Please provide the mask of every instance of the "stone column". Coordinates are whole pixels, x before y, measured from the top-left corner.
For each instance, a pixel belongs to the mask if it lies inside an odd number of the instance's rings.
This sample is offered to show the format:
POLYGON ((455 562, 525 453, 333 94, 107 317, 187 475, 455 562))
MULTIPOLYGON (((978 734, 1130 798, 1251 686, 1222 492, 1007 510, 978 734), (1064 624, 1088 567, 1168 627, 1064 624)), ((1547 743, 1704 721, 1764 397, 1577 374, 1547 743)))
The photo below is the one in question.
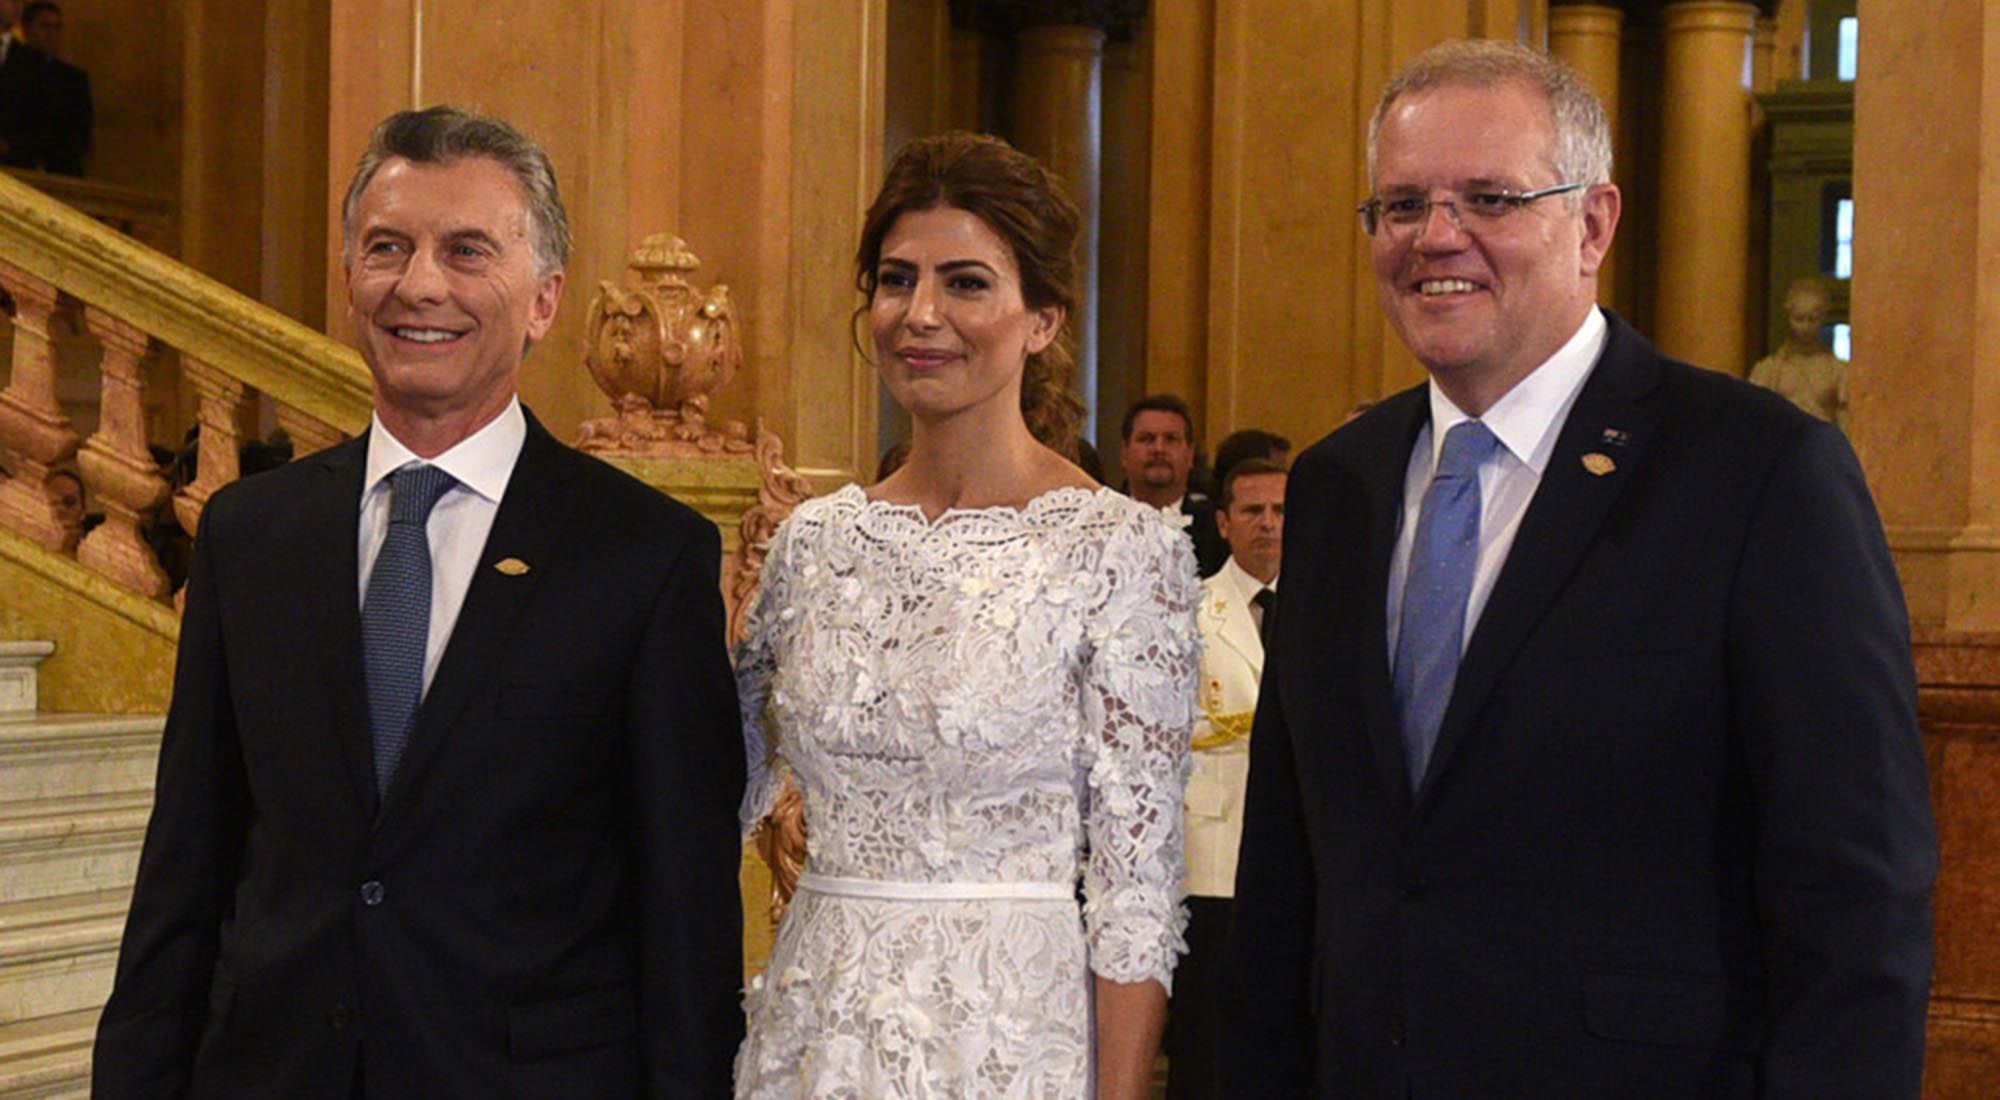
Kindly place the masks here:
POLYGON ((1101 158, 1102 68, 1105 34, 1099 27, 1075 25, 1036 25, 1023 28, 1017 36, 1019 54, 1012 92, 1013 138, 1021 148, 1039 158, 1060 177, 1082 214, 1076 311, 1068 320, 1077 359, 1076 387, 1089 407, 1086 424, 1096 417, 1097 399, 1099 187, 1101 158))
POLYGON ((1854 92, 1855 261, 1852 298, 1851 429, 1885 522, 1914 623, 1919 695, 1942 858, 1935 894, 1936 951, 1923 1092, 1929 1100, 1984 1100, 2000 1073, 2000 854, 2000 668, 2000 343, 2000 177, 1990 167, 2000 161, 2000 0, 1863 0, 1859 15, 1866 30, 1854 92))
POLYGON ((140 362, 151 346, 148 336, 138 328, 93 306, 84 308, 88 327, 104 346, 100 368, 102 401, 99 427, 79 452, 78 461, 84 480, 106 514, 104 522, 84 537, 76 552, 79 563, 129 589, 153 598, 168 595, 169 579, 141 531, 168 497, 169 488, 148 451, 144 410, 144 380, 140 362))
POLYGON ((1753 43, 1753 67, 1752 88, 1755 93, 1763 94, 1775 91, 1780 75, 1777 69, 1778 51, 1778 20, 1772 16, 1759 15, 1756 20, 1753 43))
POLYGON ((199 398, 199 426, 196 477, 173 497, 175 516, 183 530, 191 537, 197 534, 201 512, 214 492, 240 477, 241 427, 254 397, 241 382, 191 356, 182 356, 184 374, 199 398))
MULTIPOLYGON (((1551 5, 1548 16, 1550 54, 1578 71, 1602 100, 1608 119, 1612 121, 1615 136, 1619 109, 1621 42, 1624 12, 1616 7, 1588 3, 1551 5)), ((1615 243, 1600 269, 1598 302, 1614 306, 1617 270, 1620 261, 1619 248, 1615 243)), ((1622 160, 1626 150, 1616 149, 1614 160, 1622 160)))
POLYGON ((1750 339, 1748 270, 1751 215, 1751 50, 1757 7, 1733 0, 1685 0, 1664 7, 1665 45, 1659 200, 1659 274, 1654 312, 1654 338, 1667 353, 1739 376, 1746 372, 1750 339))
POLYGON ((1106 46, 1104 84, 1103 171, 1101 181, 1099 354, 1095 435, 1107 477, 1115 477, 1118 428, 1125 408, 1144 393, 1146 369, 1149 133, 1151 114, 1151 77, 1144 47, 1129 34, 1106 46))
POLYGON ((984 37, 975 29, 954 24, 949 32, 948 49, 948 102, 946 111, 950 128, 976 131, 983 128, 983 109, 984 37))
POLYGON ((58 405, 55 388, 55 367, 48 328, 58 300, 56 287, 0 259, 0 284, 15 302, 11 383, 0 394, 0 450, 10 456, 11 477, 0 481, 0 524, 52 550, 62 550, 68 533, 53 517, 42 486, 49 471, 74 455, 80 438, 58 405))

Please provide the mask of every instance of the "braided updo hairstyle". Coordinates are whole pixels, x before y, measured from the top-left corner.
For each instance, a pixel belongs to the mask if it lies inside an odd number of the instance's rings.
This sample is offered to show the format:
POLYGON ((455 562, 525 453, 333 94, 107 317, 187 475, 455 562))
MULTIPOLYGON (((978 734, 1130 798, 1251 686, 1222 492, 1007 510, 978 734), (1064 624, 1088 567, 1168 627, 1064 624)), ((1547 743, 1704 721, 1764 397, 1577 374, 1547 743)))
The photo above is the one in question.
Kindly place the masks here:
POLYGON ((1064 310, 1065 324, 1045 349, 1028 357, 1021 384, 1021 413, 1036 440, 1075 461, 1086 407, 1072 386, 1076 360, 1069 344, 1067 318, 1076 308, 1078 209, 1044 165, 995 136, 954 131, 912 140, 897 153, 866 216, 856 255, 856 286, 872 303, 883 241, 903 213, 943 207, 971 212, 1008 244, 1020 273, 1024 303, 1031 311, 1057 305, 1064 310))

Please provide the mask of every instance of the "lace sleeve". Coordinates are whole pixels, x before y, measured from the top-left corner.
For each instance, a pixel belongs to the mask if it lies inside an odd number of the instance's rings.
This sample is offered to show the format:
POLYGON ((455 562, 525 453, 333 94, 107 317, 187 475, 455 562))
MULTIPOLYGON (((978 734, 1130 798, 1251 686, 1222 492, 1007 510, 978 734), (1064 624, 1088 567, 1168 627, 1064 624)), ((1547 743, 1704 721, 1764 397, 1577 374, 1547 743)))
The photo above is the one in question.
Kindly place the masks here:
POLYGON ((770 813, 783 788, 789 769, 778 752, 778 732, 769 720, 767 708, 777 667, 778 636, 791 617, 789 536, 792 527, 788 522, 774 535, 764 566, 756 601, 747 620, 745 639, 737 650, 735 665, 748 777, 738 816, 742 838, 746 843, 757 823, 770 813))
POLYGON ((1195 620, 1200 594, 1190 542, 1184 534, 1148 512, 1106 545, 1102 562, 1108 595, 1090 632, 1094 647, 1087 671, 1084 702, 1092 752, 1086 824, 1091 851, 1085 873, 1085 918, 1093 973, 1118 982, 1155 980, 1169 989, 1177 955, 1183 951, 1183 800, 1196 695, 1200 641, 1195 620))

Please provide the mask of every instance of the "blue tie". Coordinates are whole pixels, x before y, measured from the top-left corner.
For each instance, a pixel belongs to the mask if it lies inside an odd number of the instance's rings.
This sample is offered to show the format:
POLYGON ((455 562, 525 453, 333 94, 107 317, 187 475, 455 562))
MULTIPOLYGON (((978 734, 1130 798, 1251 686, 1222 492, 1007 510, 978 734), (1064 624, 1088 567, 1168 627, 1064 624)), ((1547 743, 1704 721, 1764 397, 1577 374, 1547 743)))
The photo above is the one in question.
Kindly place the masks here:
POLYGON ((1453 426, 1446 435, 1435 472, 1422 500, 1404 584, 1393 677, 1394 694, 1405 751, 1405 763, 1412 790, 1421 785, 1452 691, 1461 656, 1468 599, 1478 559, 1481 503, 1477 468, 1497 449, 1498 439, 1479 420, 1467 420, 1453 426))
POLYGON ((439 467, 413 463, 392 472, 389 525, 368 581, 362 609, 362 633, 377 794, 385 793, 407 746, 421 698, 430 615, 432 565, 427 533, 428 516, 438 500, 456 481, 439 467))

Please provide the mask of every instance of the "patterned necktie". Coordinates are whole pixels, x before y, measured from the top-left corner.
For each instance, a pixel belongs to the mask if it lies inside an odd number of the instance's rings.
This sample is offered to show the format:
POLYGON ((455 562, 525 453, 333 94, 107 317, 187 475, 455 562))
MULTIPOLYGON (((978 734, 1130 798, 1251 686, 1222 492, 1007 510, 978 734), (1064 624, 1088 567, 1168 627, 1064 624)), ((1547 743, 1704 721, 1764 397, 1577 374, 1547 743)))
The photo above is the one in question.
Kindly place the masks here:
POLYGON ((362 634, 377 794, 385 793, 407 745, 422 695, 432 587, 432 563, 427 534, 428 516, 438 500, 456 481, 439 467, 410 463, 391 473, 390 521, 367 584, 362 610, 362 634))
POLYGON ((1498 448, 1498 439, 1480 421, 1470 420, 1454 425, 1446 435, 1436 470, 1422 500, 1405 579, 1393 676, 1394 695, 1405 750, 1407 774, 1413 791, 1421 784, 1452 692, 1462 652, 1467 604, 1478 559, 1481 503, 1477 468, 1498 448))
POLYGON ((1275 595, 1269 587, 1260 588, 1251 601, 1256 610, 1256 619, 1261 645, 1268 650, 1270 642, 1271 610, 1275 595))

